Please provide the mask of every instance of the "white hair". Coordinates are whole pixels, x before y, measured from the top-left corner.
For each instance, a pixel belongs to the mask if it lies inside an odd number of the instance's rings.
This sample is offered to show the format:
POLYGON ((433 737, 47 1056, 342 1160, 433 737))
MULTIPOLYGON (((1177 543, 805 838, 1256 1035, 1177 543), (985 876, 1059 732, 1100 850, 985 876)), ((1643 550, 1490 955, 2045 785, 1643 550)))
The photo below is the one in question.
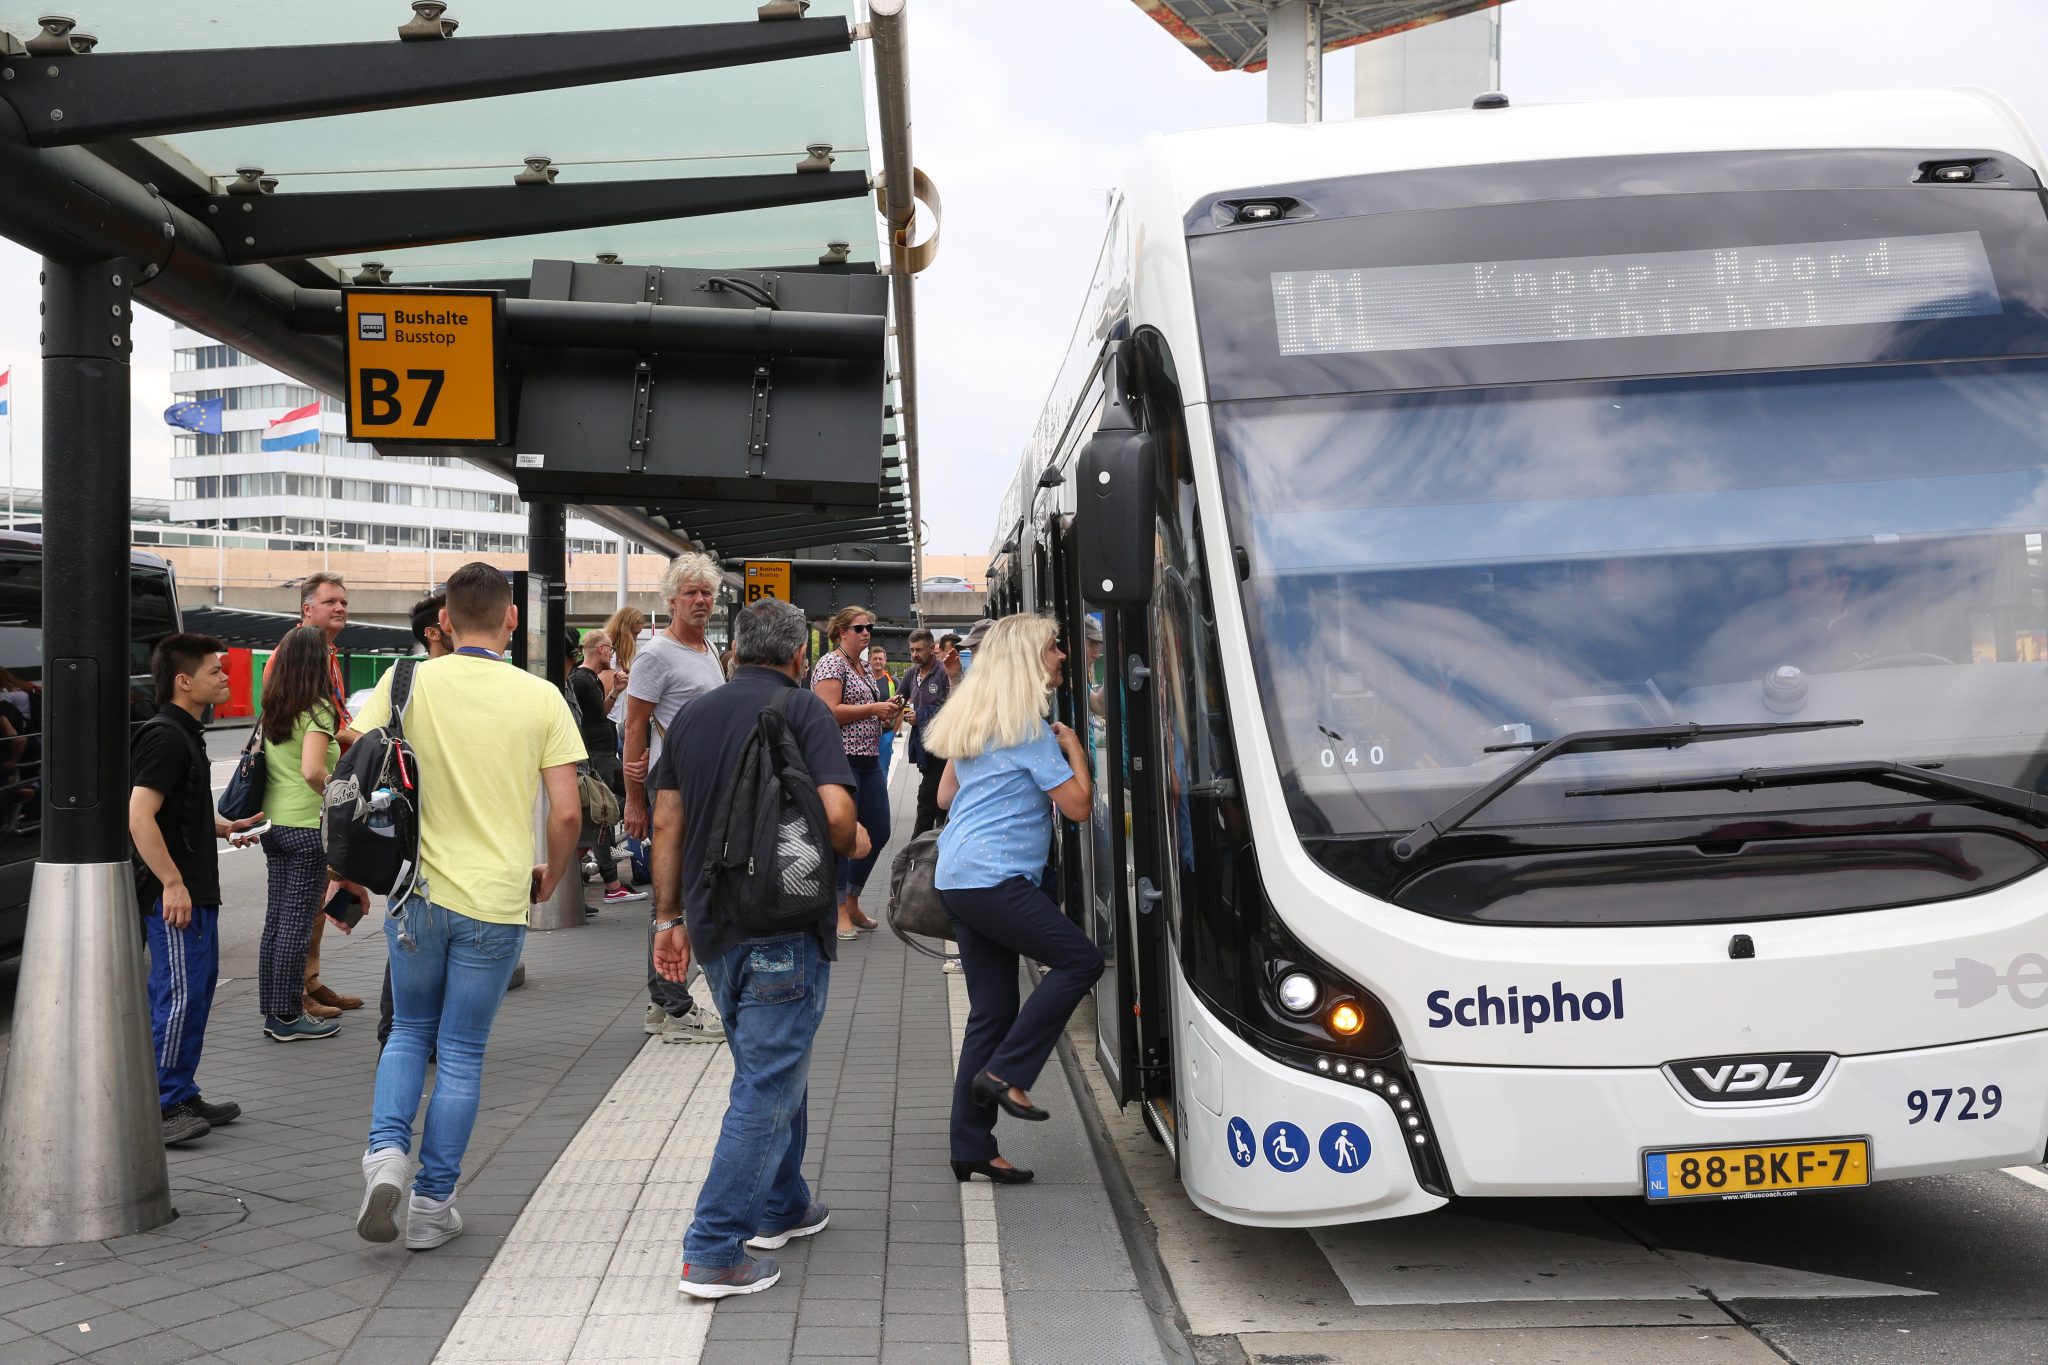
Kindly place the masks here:
POLYGON ((723 575, 716 561, 706 554, 695 551, 685 551, 674 558, 665 570, 661 584, 661 596, 665 602, 672 599, 688 586, 701 585, 716 591, 723 583, 723 575))

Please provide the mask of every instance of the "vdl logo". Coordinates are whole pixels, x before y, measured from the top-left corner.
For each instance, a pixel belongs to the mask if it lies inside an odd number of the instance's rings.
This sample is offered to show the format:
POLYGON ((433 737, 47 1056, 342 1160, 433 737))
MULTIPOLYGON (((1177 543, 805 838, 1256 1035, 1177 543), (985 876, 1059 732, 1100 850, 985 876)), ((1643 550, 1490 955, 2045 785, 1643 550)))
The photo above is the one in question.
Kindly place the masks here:
POLYGON ((1662 1068, 1669 1079, 1693 1102, 1701 1104, 1769 1104, 1790 1102, 1810 1096, 1825 1082, 1837 1061, 1833 1054, 1789 1053, 1696 1058, 1668 1063, 1662 1068))

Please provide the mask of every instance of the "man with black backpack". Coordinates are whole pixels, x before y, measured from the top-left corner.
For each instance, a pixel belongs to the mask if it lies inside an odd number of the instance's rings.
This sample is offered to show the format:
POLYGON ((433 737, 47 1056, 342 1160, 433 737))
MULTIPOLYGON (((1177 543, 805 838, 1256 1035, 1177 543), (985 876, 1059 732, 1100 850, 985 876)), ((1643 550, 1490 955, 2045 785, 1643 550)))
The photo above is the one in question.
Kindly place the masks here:
POLYGON ((806 1146, 808 1070, 814 1038, 825 1008, 837 921, 834 853, 865 857, 869 839, 856 820, 854 774, 844 755, 841 728, 822 699, 796 685, 805 668, 809 634, 803 612, 789 603, 764 598, 743 609, 734 621, 734 678, 688 706, 670 733, 654 782, 652 878, 656 901, 655 966, 666 980, 683 982, 694 954, 725 1031, 735 1071, 720 1135, 684 1243, 680 1292, 707 1300, 768 1289, 780 1276, 774 1257, 750 1257, 747 1249, 773 1250, 825 1228, 830 1211, 814 1200, 801 1172, 806 1146))
POLYGON ((261 813, 232 823, 215 814, 201 717, 208 706, 227 702, 231 690, 221 660, 224 644, 212 637, 181 633, 168 636, 153 650, 151 669, 160 711, 137 730, 132 751, 133 784, 128 802, 128 826, 136 857, 138 902, 145 916, 150 962, 148 987, 153 1041, 158 1071, 162 1134, 165 1145, 189 1141, 240 1117, 239 1105, 207 1103, 194 1079, 218 976, 218 916, 221 897, 216 840, 228 837, 239 845, 254 841, 242 835, 265 819, 261 813))
MULTIPOLYGON (((440 1246, 463 1231, 453 1197, 479 1107, 483 1059, 492 1024, 521 954, 531 902, 549 897, 572 860, 580 822, 575 769, 586 754, 560 689, 501 660, 518 618, 505 574, 487 563, 473 561, 448 578, 440 625, 455 646, 451 654, 415 666, 404 660, 391 671, 356 719, 363 735, 329 785, 323 829, 335 869, 357 876, 337 838, 336 817, 362 803, 347 799, 347 769, 359 750, 387 764, 400 732, 414 759, 398 777, 418 793, 418 874, 395 886, 371 886, 394 895, 384 926, 395 1006, 394 1027, 377 1069, 357 1235, 422 1251, 440 1246), (417 1179, 409 1181, 411 1145, 431 1048, 437 1055, 433 1092, 421 1130, 417 1179), (548 801, 546 862, 535 865, 532 820, 536 798, 544 787, 548 801)), ((373 789, 359 780, 356 796, 373 789)))

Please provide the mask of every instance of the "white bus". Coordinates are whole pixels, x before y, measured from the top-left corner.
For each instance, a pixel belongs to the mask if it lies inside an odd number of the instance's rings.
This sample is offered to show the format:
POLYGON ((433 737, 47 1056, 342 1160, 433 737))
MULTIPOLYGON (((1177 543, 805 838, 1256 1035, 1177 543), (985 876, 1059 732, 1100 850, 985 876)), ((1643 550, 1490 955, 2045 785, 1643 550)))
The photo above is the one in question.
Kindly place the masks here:
POLYGON ((1059 707, 1092 746, 1099 806, 1056 850, 1057 890, 1111 959, 1095 1005, 1099 1061, 1121 1102, 1139 1102, 1201 1208, 1244 1224, 1319 1225, 1421 1213, 1457 1196, 1761 1197, 2042 1160, 2048 1136, 2048 772, 2048 242, 2039 147, 1998 98, 1958 91, 1463 110, 1324 125, 1239 127, 1151 141, 1119 199, 1072 347, 1002 510, 993 605, 1053 613, 1074 659, 1059 707))

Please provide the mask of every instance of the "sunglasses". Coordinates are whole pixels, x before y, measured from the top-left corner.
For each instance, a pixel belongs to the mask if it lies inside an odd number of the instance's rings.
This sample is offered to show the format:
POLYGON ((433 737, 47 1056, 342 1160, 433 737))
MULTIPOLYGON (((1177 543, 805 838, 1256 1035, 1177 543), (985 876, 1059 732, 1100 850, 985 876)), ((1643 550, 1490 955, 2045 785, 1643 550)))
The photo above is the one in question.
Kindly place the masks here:
POLYGON ((848 626, 843 629, 847 632, 856 633, 870 633, 872 629, 872 624, 858 624, 848 626))

